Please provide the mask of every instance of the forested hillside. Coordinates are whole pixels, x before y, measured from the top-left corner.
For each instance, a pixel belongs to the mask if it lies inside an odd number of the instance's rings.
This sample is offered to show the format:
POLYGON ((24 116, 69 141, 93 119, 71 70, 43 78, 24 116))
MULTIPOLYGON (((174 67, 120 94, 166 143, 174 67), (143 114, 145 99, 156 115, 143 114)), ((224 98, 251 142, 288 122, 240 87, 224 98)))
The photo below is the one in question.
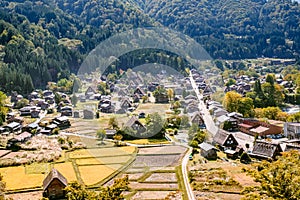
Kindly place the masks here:
POLYGON ((200 42, 214 58, 228 58, 232 59, 249 58, 254 58, 259 56, 274 57, 283 57, 281 58, 293 57, 300 54, 300 7, 298 3, 290 0, 242 0, 238 1, 234 0, 187 0, 183 1, 173 0, 149 1, 145 0, 144 11, 152 17, 165 25, 181 31, 191 36, 200 42))
POLYGON ((52 0, 48 1, 0 1, 0 51, 1 55, 0 82, 0 90, 7 92, 14 90, 22 94, 26 94, 34 88, 42 88, 46 86, 49 81, 56 81, 62 78, 68 78, 71 73, 76 73, 80 65, 86 54, 102 41, 107 38, 113 33, 131 28, 142 26, 153 26, 154 24, 151 19, 141 13, 138 13, 135 9, 120 2, 109 0, 93 1, 81 0, 77 2, 69 1, 52 0))
POLYGON ((268 57, 297 58, 300 53, 300 7, 298 3, 290 0, 239 0, 162 0, 158 1, 144 0, 44 0, 37 1, 12 0, 0 0, 0 90, 7 92, 16 90, 20 93, 26 94, 34 88, 42 88, 46 86, 47 82, 69 77, 71 73, 76 73, 85 56, 98 44, 115 33, 137 27, 159 26, 163 25, 182 32, 194 38, 203 45, 213 58, 235 59, 246 58, 252 58, 264 56, 268 57))

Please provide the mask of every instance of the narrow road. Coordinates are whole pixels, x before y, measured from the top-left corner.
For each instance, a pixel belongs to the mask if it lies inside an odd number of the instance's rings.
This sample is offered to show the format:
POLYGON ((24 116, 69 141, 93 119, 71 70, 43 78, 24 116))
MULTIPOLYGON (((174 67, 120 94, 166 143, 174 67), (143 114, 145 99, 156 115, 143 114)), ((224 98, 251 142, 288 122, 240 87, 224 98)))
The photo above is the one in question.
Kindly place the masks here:
POLYGON ((207 131, 213 136, 217 133, 218 129, 218 128, 215 124, 207 108, 206 107, 205 103, 203 101, 203 95, 201 94, 200 93, 195 81, 194 81, 191 71, 189 76, 191 84, 196 94, 199 101, 199 108, 201 112, 202 114, 203 112, 203 119, 205 123, 207 131))
POLYGON ((184 182, 185 187, 187 192, 188 198, 190 200, 195 200, 194 194, 193 191, 189 182, 188 175, 187 165, 189 160, 189 156, 192 152, 192 148, 190 146, 189 149, 185 156, 184 157, 182 161, 182 171, 184 182))

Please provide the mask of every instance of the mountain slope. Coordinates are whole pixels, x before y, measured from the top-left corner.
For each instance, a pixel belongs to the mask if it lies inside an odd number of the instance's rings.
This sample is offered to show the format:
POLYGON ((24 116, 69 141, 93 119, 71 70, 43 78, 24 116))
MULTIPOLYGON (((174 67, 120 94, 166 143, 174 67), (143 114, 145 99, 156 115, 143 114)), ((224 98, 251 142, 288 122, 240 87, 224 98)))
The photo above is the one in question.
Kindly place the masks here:
POLYGON ((288 58, 299 58, 300 52, 300 7, 298 3, 290 0, 167 0, 46 0, 35 1, 13 0, 0 0, 0 90, 7 92, 15 90, 21 93, 27 93, 33 88, 44 88, 49 81, 56 81, 62 78, 68 78, 71 73, 76 73, 85 56, 101 42, 115 33, 138 27, 158 26, 163 25, 187 34, 197 40, 210 54, 214 58, 234 59, 247 58, 254 58, 262 56, 288 58))
POLYGON ((187 0, 183 1, 173 0, 169 0, 155 1, 145 0, 144 12, 164 25, 186 33, 200 42, 209 52, 213 57, 232 58, 251 58, 259 56, 278 57, 293 57, 300 54, 299 46, 300 24, 300 7, 298 3, 288 0, 271 0, 267 1, 261 0, 243 0, 239 1, 233 0, 187 0))
POLYGON ((42 88, 46 86, 49 81, 56 81, 62 78, 68 78, 71 73, 76 73, 80 65, 86 54, 102 41, 117 32, 136 27, 154 25, 153 21, 139 10, 118 0, 103 0, 99 1, 81 0, 75 1, 67 0, 63 1, 59 0, 40 1, 34 2, 18 0, 20 1, 0 1, 0 57, 2 61, 0 64, 0 77, 6 77, 6 79, 0 79, 0 90, 7 92, 16 90, 20 93, 28 93, 33 87, 38 88, 42 88), (19 79, 23 80, 18 86, 6 84, 8 79, 13 83, 19 79), (25 79, 31 86, 26 89, 24 85, 25 79))

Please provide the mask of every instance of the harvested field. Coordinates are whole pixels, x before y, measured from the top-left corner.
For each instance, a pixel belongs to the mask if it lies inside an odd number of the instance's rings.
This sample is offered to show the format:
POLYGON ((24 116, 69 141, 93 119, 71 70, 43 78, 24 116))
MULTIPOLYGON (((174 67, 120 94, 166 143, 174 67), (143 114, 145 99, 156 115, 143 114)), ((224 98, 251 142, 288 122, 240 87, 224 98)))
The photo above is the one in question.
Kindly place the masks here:
MULTIPOLYGON (((162 200, 166 198, 170 193, 170 191, 139 191, 130 199, 137 200, 162 200)), ((180 197, 179 199, 181 199, 180 197)))
POLYGON ((143 182, 177 182, 177 178, 175 173, 154 173, 149 177, 143 182))
POLYGON ((144 175, 144 173, 135 173, 131 174, 129 173, 127 174, 123 174, 123 177, 127 175, 128 175, 128 177, 130 181, 134 181, 138 179, 144 175))
POLYGON ((142 183, 134 182, 130 182, 130 188, 135 189, 155 189, 160 190, 158 189, 170 190, 174 190, 178 189, 178 184, 176 183, 161 184, 157 183, 142 183))
POLYGON ((109 164, 121 163, 125 163, 132 157, 130 156, 116 156, 118 157, 113 156, 111 157, 102 157, 96 158, 78 159, 76 160, 76 164, 81 165, 92 165, 109 164))
POLYGON ((42 191, 38 191, 36 192, 20 193, 6 195, 6 197, 11 198, 17 200, 40 200, 42 196, 42 191))
POLYGON ((133 144, 143 145, 158 144, 171 144, 171 142, 165 139, 137 139, 133 140, 127 140, 123 142, 127 142, 133 144))
POLYGON ((239 200, 243 197, 239 194, 235 194, 223 193, 221 193, 205 192, 194 192, 195 196, 197 200, 239 200))
POLYGON ((10 150, 0 150, 0 157, 2 157, 10 153, 12 151, 10 150))
POLYGON ((161 115, 165 115, 166 109, 167 111, 170 107, 170 104, 165 104, 143 103, 144 104, 139 104, 138 108, 136 109, 134 113, 138 113, 142 112, 149 113, 153 113, 157 112, 161 115))
POLYGON ((133 167, 146 167, 144 166, 151 167, 158 167, 173 166, 178 165, 179 160, 181 156, 180 154, 178 155, 157 155, 141 156, 137 155, 136 159, 133 164, 133 167))
POLYGON ((89 149, 83 149, 76 151, 70 153, 70 158, 76 159, 83 158, 98 157, 113 156, 111 157, 124 155, 132 153, 135 151, 135 147, 130 146, 127 146, 123 147, 117 147, 107 148, 89 149))
POLYGON ((79 165, 98 165, 102 164, 102 163, 99 158, 89 158, 85 159, 76 159, 76 164, 79 165))
POLYGON ((139 148, 139 154, 178 154, 183 153, 186 149, 185 147, 179 146, 170 145, 170 146, 157 147, 145 148, 139 148))
POLYGON ((128 195, 127 199, 165 199, 169 194, 173 194, 169 198, 173 200, 182 199, 183 188, 181 188, 181 181, 177 179, 177 175, 176 166, 180 165, 180 160, 183 154, 186 150, 186 148, 179 146, 162 146, 160 147, 155 147, 139 148, 139 152, 136 159, 128 169, 121 176, 128 175, 131 189, 132 189, 132 193, 128 195))
POLYGON ((123 165, 95 165, 91 166, 78 166, 80 174, 83 180, 86 185, 92 185, 97 183, 110 175, 116 170, 122 166, 123 165))
POLYGON ((44 174, 26 174, 25 171, 25 167, 23 166, 19 166, 17 167, 10 167, 0 168, 0 172, 2 176, 3 174, 3 179, 6 183, 7 190, 13 190, 23 188, 33 188, 40 187, 45 176, 44 174))
POLYGON ((62 174, 66 177, 69 182, 74 181, 76 181, 77 180, 75 172, 73 166, 71 162, 68 162, 64 163, 59 163, 54 165, 54 169, 55 168, 62 174))
POLYGON ((29 165, 25 165, 25 173, 28 174, 47 174, 50 170, 51 167, 49 163, 33 163, 29 165))

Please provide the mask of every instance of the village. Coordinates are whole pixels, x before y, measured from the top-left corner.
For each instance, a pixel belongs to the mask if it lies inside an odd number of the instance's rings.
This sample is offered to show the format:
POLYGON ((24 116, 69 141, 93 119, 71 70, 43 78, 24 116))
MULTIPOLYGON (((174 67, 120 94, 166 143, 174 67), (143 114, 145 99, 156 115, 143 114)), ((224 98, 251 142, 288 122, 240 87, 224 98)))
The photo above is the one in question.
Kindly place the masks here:
MULTIPOLYGON (((233 75, 227 78, 221 77, 218 68, 211 68, 204 70, 188 69, 185 76, 180 73, 170 74, 167 69, 161 68, 154 74, 150 72, 129 70, 118 80, 109 80, 107 76, 100 76, 96 74, 80 76, 81 88, 72 94, 48 90, 38 90, 31 93, 26 99, 21 95, 14 93, 10 96, 9 109, 5 123, 1 128, 0 171, 8 185, 8 192, 14 197, 20 192, 37 192, 37 200, 43 196, 56 199, 64 196, 63 189, 71 181, 77 181, 91 188, 107 184, 115 177, 128 175, 132 191, 125 195, 130 199, 145 199, 151 190, 162 199, 171 194, 176 199, 180 199, 182 195, 188 197, 188 186, 183 184, 182 176, 188 176, 178 169, 190 146, 195 149, 189 156, 188 170, 190 175, 215 162, 219 162, 225 166, 234 164, 246 154, 254 161, 265 160, 273 161, 282 152, 300 148, 299 132, 300 123, 250 117, 246 117, 238 112, 229 112, 218 99, 214 99, 217 94, 234 91, 243 96, 252 91, 256 81, 266 82, 266 74, 263 67, 253 66, 261 76, 233 75), (35 182, 22 187, 14 185, 14 181, 8 178, 10 169, 16 166, 27 168, 35 163, 39 163, 30 176, 22 175, 26 178, 36 174, 35 182), (195 132, 203 132, 205 136, 204 140, 195 139, 195 133, 187 134, 195 124, 197 128, 195 132), (59 189, 53 190, 55 180, 60 180, 59 189), (99 137, 98 130, 103 130, 105 137, 99 137), (234 79, 234 83, 226 86, 229 79, 234 79), (107 172, 100 176, 102 170, 107 172)), ((276 82, 291 93, 297 89, 291 81, 285 81, 281 75, 275 73, 276 82)), ((190 180, 195 196, 204 199, 209 192, 197 189, 197 184, 190 180)), ((272 61, 271 66, 285 64, 272 61)), ((234 194, 239 194, 242 188, 238 188, 234 194)), ((240 65, 232 61, 231 65, 240 65)))

